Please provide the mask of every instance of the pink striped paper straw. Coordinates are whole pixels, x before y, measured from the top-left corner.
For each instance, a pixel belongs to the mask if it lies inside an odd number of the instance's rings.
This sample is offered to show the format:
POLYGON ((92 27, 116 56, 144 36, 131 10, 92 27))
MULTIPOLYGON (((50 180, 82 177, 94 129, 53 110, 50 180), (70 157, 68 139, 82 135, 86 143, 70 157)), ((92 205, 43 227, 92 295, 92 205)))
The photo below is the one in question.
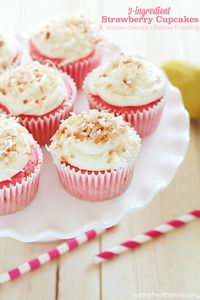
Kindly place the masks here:
POLYGON ((94 256, 94 263, 98 264, 111 259, 129 250, 135 249, 137 247, 151 240, 161 236, 178 228, 181 227, 198 218, 200 218, 200 210, 194 210, 190 212, 168 222, 164 224, 162 224, 156 227, 149 231, 145 232, 142 234, 136 236, 111 248, 110 250, 104 251, 94 256))
POLYGON ((115 226, 107 228, 94 230, 90 230, 75 238, 70 239, 65 241, 65 242, 35 258, 7 272, 0 274, 0 284, 2 284, 9 281, 14 280, 18 278, 24 274, 32 271, 53 260, 58 258, 65 253, 66 253, 73 250, 83 244, 91 240, 92 240, 101 234, 108 231, 113 228, 115 226))

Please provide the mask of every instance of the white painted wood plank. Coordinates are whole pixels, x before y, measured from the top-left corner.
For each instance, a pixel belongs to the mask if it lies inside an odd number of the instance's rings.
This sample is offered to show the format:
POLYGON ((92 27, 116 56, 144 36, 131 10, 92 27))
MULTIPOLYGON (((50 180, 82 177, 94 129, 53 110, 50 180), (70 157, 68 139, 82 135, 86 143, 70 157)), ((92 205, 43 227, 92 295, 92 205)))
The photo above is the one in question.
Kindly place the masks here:
MULTIPOLYGON (((159 293, 165 291, 171 293, 197 293, 199 290, 199 272, 200 258, 199 254, 200 242, 200 229, 199 220, 189 225, 154 241, 150 242, 134 251, 131 251, 109 262, 102 265, 102 299, 107 300, 113 299, 117 300, 126 299, 133 299, 134 293, 148 293, 155 292, 159 293)), ((199 188, 200 168, 200 160, 199 156, 200 150, 200 144, 197 140, 200 133, 200 126, 197 124, 192 126, 192 136, 189 150, 185 161, 179 170, 175 178, 169 187, 161 193, 156 198, 146 209, 123 220, 118 231, 113 233, 111 237, 102 236, 102 248, 107 249, 119 242, 124 241, 126 238, 150 229, 159 224, 191 210, 199 207, 200 192, 199 188)))

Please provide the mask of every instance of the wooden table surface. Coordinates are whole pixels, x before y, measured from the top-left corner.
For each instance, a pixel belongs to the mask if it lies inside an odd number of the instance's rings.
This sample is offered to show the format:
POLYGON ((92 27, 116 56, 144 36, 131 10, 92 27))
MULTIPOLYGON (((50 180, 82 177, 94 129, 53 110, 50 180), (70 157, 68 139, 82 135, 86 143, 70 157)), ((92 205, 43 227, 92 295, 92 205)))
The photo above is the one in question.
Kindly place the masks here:
MULTIPOLYGON (((120 223, 117 229, 64 256, 59 260, 51 263, 10 283, 5 284, 0 287, 0 299, 5 300, 78 300, 95 300, 164 299, 169 299, 169 296, 159 297, 135 296, 135 293, 159 293, 163 292, 174 293, 200 293, 200 222, 196 221, 181 229, 147 244, 133 252, 126 253, 116 259, 99 266, 92 265, 91 257, 101 249, 105 249, 127 238, 144 231, 181 214, 196 208, 200 208, 200 123, 196 122, 191 124, 191 142, 184 162, 181 166, 171 184, 155 198, 147 208, 136 214, 130 214, 120 223)), ((24 244, 8 238, 0 238, 0 272, 3 272, 34 257, 59 243, 24 244)), ((172 295, 170 299, 185 299, 183 294, 179 298, 172 295)))
MULTIPOLYGON (((101 266, 92 266, 91 259, 94 254, 134 235, 140 233, 181 214, 196 208, 200 208, 200 123, 191 123, 191 143, 184 162, 181 166, 171 184, 155 198, 147 208, 135 214, 131 214, 122 220, 117 229, 64 256, 57 261, 52 262, 33 272, 25 275, 16 281, 0 286, 0 300, 102 300, 161 299, 166 300, 170 298, 166 296, 161 298, 154 296, 134 297, 135 293, 157 293, 161 292, 176 293, 200 293, 200 221, 194 222, 185 227, 147 244, 133 252, 129 252, 112 261, 106 263, 101 266)), ((45 0, 41 1, 7 0, 1 2, 0 17, 0 27, 11 32, 31 33, 35 26, 60 10, 73 11, 85 9, 85 11, 96 19, 102 15, 120 16, 126 14, 129 5, 135 5, 134 1, 124 0, 116 4, 116 1, 94 0, 76 1, 66 0, 45 0)), ((163 31, 159 30, 154 32, 144 31, 103 30, 107 36, 127 48, 157 63, 162 63, 172 58, 179 58, 190 59, 199 61, 199 54, 200 44, 198 31, 163 31), (158 47, 159 43, 162 48, 158 47)), ((6 271, 44 252, 59 243, 24 244, 8 238, 0 238, 0 272, 6 271)), ((168 0, 166 6, 171 5, 174 15, 181 15, 196 16, 200 5, 196 0, 184 0, 180 1, 168 0)), ((142 0, 137 3, 141 7, 152 7, 156 5, 154 0, 142 0)), ((171 295, 171 300, 184 299, 183 295, 179 297, 171 295)))

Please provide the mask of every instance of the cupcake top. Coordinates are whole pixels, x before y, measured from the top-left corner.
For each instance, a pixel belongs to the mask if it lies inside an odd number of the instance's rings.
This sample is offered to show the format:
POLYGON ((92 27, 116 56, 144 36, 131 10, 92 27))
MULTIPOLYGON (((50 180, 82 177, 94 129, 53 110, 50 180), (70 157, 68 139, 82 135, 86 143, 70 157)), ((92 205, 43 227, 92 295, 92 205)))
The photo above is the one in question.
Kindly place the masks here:
POLYGON ((47 65, 43 65, 38 62, 31 62, 24 66, 20 66, 11 69, 3 73, 0 77, 0 102, 8 109, 11 114, 15 116, 23 114, 26 115, 32 115, 39 116, 47 113, 53 110, 63 103, 68 97, 67 89, 64 82, 63 77, 60 72, 56 69, 47 65))
POLYGON ((160 68, 145 60, 140 59, 130 54, 124 53, 119 53, 113 61, 103 66, 101 66, 96 69, 89 75, 88 82, 88 86, 89 92, 93 95, 100 96, 101 99, 112 105, 121 106, 140 106, 154 101, 164 96, 167 88, 167 80, 163 72, 160 68))
POLYGON ((33 43, 38 49, 41 53, 51 58, 59 58, 63 59, 61 65, 75 61, 81 58, 85 57, 91 53, 95 48, 100 39, 98 31, 93 22, 89 19, 82 15, 69 16, 69 15, 62 14, 52 19, 48 22, 37 32, 33 35, 32 40, 33 43))
POLYGON ((9 36, 5 35, 2 35, 0 32, 0 73, 10 67, 16 58, 18 54, 19 50, 19 46, 17 41, 13 38, 9 36))
POLYGON ((22 126, 13 118, 7 118, 3 113, 0 117, 0 182, 11 179, 11 177, 15 175, 19 172, 22 171, 28 162, 31 156, 31 150, 35 143, 33 138, 31 134, 22 126))
POLYGON ((55 164, 60 162, 69 164, 83 170, 89 170, 94 171, 114 169, 125 166, 137 157, 140 147, 140 138, 134 129, 130 127, 128 123, 124 121, 121 116, 116 117, 112 114, 105 111, 100 112, 96 110, 90 110, 90 111, 77 114, 73 113, 70 117, 62 122, 59 129, 53 137, 52 142, 49 148, 52 154, 55 164))

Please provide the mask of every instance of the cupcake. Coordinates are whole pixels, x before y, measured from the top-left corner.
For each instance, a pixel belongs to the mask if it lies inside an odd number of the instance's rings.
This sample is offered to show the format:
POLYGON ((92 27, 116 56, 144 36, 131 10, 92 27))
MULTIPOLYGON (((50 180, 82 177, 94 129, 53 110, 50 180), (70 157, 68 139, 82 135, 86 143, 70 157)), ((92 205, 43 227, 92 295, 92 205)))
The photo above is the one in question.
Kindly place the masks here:
POLYGON ((89 72, 99 65, 100 61, 100 50, 98 46, 100 39, 100 37, 97 29, 92 21, 81 15, 70 16, 63 14, 65 15, 60 15, 46 23, 39 31, 32 35, 29 41, 30 54, 33 59, 44 63, 48 60, 52 61, 55 66, 72 77, 75 81, 78 88, 80 88, 85 77, 89 72))
POLYGON ((1 73, 10 67, 19 63, 21 59, 21 53, 18 41, 12 37, 6 35, 2 35, 0 32, 0 73, 1 73))
POLYGON ((40 145, 47 144, 58 128, 61 120, 67 118, 72 108, 73 103, 76 96, 76 88, 72 79, 67 75, 63 75, 55 68, 47 65, 43 65, 38 62, 30 62, 29 64, 11 69, 3 73, 0 77, 0 107, 5 113, 9 113, 13 116, 17 116, 20 123, 27 128, 40 145))
POLYGON ((34 140, 31 134, 13 118, 9 118, 2 114, 0 116, 0 215, 13 213, 24 208, 31 203, 38 189, 40 170, 42 162, 42 153, 39 146, 34 140))
POLYGON ((154 131, 158 124, 164 107, 167 88, 167 80, 162 70, 148 61, 137 58, 132 55, 125 53, 120 53, 113 61, 105 65, 99 67, 89 74, 85 84, 86 93, 87 93, 91 108, 95 108, 99 110, 107 110, 114 113, 116 115, 122 115, 126 121, 131 123, 141 137, 144 137, 150 134, 154 131))
POLYGON ((90 110, 90 111, 77 114, 72 113, 70 117, 61 123, 59 129, 53 137, 49 149, 57 168, 60 181, 67 192, 76 197, 82 200, 95 201, 102 201, 116 197, 123 193, 128 186, 132 178, 136 159, 140 148, 140 138, 132 127, 120 116, 116 117, 112 114, 104 111, 100 112, 97 110, 90 110))

